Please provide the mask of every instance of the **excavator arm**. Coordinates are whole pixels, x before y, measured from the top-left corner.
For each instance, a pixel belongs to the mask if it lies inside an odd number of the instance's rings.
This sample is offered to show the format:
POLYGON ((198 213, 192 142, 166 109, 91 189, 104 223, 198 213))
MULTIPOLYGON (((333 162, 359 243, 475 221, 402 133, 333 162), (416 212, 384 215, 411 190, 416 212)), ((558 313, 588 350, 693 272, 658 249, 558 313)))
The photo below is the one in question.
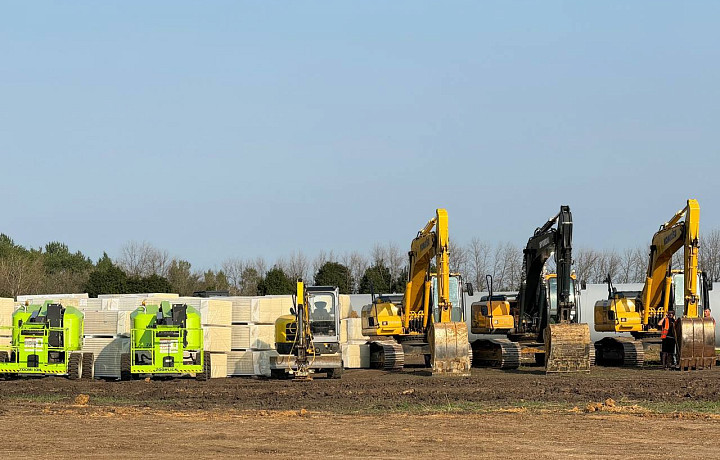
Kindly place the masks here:
POLYGON ((557 275, 558 310, 555 321, 559 323, 569 322, 571 313, 575 306, 571 295, 572 238, 573 221, 569 206, 561 206, 560 212, 548 220, 543 226, 536 229, 533 235, 529 240, 523 252, 523 272, 518 302, 521 322, 528 321, 528 327, 542 331, 548 325, 549 306, 545 301, 545 296, 542 289, 544 268, 547 261, 554 252, 555 256, 557 275), (537 322, 533 322, 531 318, 537 318, 537 322), (556 223, 558 228, 552 228, 556 223))
POLYGON ((436 261, 438 300, 437 307, 440 311, 440 323, 449 322, 452 305, 449 299, 449 244, 447 211, 443 209, 437 209, 435 218, 431 219, 411 243, 411 249, 409 253, 409 275, 403 299, 403 304, 405 309, 404 326, 407 330, 411 318, 421 313, 423 318, 423 328, 428 327, 430 315, 429 309, 430 267, 434 257, 436 261))
POLYGON ((569 206, 561 206, 560 211, 543 225, 537 229, 529 240, 524 251, 523 274, 519 296, 520 322, 518 328, 523 332, 531 332, 537 334, 538 340, 545 343, 545 358, 546 372, 588 372, 590 364, 590 337, 588 324, 571 324, 571 313, 576 308, 574 298, 571 294, 572 276, 572 236, 573 222, 569 206), (550 307, 545 290, 549 288, 545 283, 544 276, 545 264, 553 252, 555 256, 557 276, 557 311, 554 317, 550 317, 550 307))
POLYGON ((302 279, 298 279, 296 285, 296 309, 295 313, 297 322, 297 347, 295 380, 311 380, 309 368, 309 355, 313 352, 312 341, 312 333, 310 328, 309 299, 302 279))
POLYGON ((663 224, 653 237, 645 285, 641 295, 643 314, 642 321, 645 326, 656 323, 669 309, 669 295, 671 280, 671 260, 673 255, 682 248, 684 249, 684 314, 676 323, 676 336, 681 368, 710 368, 714 363, 715 325, 712 318, 702 318, 698 309, 699 300, 698 277, 699 224, 700 211, 698 200, 689 199, 685 207, 677 212, 669 221, 663 224), (652 322, 650 317, 653 313, 652 322))
POLYGON ((467 325, 463 322, 452 322, 451 317, 452 306, 449 293, 450 277, 449 256, 448 218, 446 209, 436 209, 436 216, 423 227, 412 241, 409 253, 409 271, 408 280, 403 298, 403 327, 409 331, 411 323, 417 324, 421 318, 422 330, 426 333, 431 352, 431 362, 434 373, 452 373, 469 374, 470 364, 467 325), (439 310, 439 323, 434 323, 430 309, 431 263, 434 257, 436 265, 438 302, 434 307, 439 310))

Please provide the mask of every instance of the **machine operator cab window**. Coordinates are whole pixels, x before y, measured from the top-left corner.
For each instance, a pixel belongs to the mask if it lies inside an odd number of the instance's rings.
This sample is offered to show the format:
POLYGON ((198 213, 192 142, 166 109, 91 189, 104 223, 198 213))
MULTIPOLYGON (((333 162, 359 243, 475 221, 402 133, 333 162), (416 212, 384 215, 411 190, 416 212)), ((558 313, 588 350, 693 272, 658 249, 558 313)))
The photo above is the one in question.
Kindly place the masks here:
POLYGON ((335 313, 336 307, 334 304, 335 300, 335 296, 331 294, 315 293, 309 296, 310 327, 314 336, 332 336, 337 335, 335 313))
MULTIPOLYGON (((462 292, 462 278, 452 274, 449 278, 449 299, 452 305, 451 316, 451 321, 456 322, 463 322, 464 318, 462 292)), ((432 275, 431 282, 431 300, 430 302, 433 313, 435 323, 440 321, 440 312, 435 307, 438 303, 437 280, 436 275, 432 275)))
MULTIPOLYGON (((670 303, 674 304, 669 307, 675 309, 677 319, 685 315, 684 282, 684 273, 673 273, 672 278, 670 303)), ((704 309, 708 303, 705 298, 706 294, 706 290, 712 289, 712 287, 707 285, 707 281, 703 277, 702 272, 698 273, 697 288, 699 297, 698 308, 698 313, 701 317, 704 309)))
MULTIPOLYGON (((554 318, 557 314, 558 300, 557 279, 554 275, 547 280, 548 298, 550 306, 550 315, 554 318)), ((570 313, 571 321, 573 321, 575 317, 578 304, 576 296, 576 283, 574 279, 570 284, 570 301, 577 307, 570 313)))

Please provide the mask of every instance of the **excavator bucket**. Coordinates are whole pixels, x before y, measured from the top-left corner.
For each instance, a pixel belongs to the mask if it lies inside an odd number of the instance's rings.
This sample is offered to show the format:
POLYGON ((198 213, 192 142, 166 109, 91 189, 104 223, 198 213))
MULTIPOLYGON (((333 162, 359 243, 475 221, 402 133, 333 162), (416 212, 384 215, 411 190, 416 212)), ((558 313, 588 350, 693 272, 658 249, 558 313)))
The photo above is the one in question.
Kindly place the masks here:
POLYGON ((452 374, 464 376, 469 376, 471 367, 470 348, 468 337, 468 331, 466 323, 462 322, 449 322, 445 323, 436 323, 432 324, 428 333, 428 339, 432 355, 431 359, 432 371, 433 374, 452 374))
POLYGON ((588 324, 564 324, 550 324, 545 331, 545 361, 546 373, 590 372, 590 333, 588 324))
POLYGON ((681 317, 676 324, 676 333, 678 348, 679 363, 680 370, 703 369, 711 369, 715 362, 715 324, 712 318, 701 318, 681 317))

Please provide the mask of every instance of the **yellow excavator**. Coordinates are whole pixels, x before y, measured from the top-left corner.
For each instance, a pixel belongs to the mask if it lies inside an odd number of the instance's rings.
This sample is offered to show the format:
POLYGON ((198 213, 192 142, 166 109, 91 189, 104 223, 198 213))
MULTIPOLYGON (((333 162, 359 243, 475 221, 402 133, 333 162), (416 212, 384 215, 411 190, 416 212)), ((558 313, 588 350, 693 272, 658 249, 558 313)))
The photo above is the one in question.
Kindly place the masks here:
POLYGON ((340 319, 339 308, 339 289, 335 286, 306 286, 302 279, 297 279, 296 286, 295 306, 291 310, 291 314, 280 316, 275 322, 275 341, 278 355, 270 357, 271 378, 285 378, 293 374, 295 380, 312 380, 314 374, 323 373, 329 378, 340 378, 343 371, 343 364, 339 336, 340 319))
POLYGON ((653 235, 646 280, 641 293, 617 291, 608 276, 609 298, 594 305, 595 330, 599 332, 628 332, 633 337, 606 337, 595 343, 597 365, 643 366, 644 362, 644 342, 657 341, 661 333, 660 322, 670 308, 672 292, 680 274, 671 268, 671 261, 674 254, 684 247, 684 268, 682 275, 684 298, 682 315, 676 322, 676 336, 680 369, 700 369, 711 368, 715 361, 715 324, 713 318, 703 318, 702 311, 699 307, 703 300, 709 309, 706 278, 698 273, 699 225, 700 208, 697 200, 689 199, 685 207, 679 211, 653 235), (701 282, 703 287, 703 299, 698 287, 701 282))
POLYGON ((409 254, 409 274, 404 294, 400 296, 381 296, 374 298, 372 303, 363 307, 361 313, 363 334, 369 336, 371 367, 389 370, 401 370, 404 366, 406 353, 413 354, 418 350, 427 357, 426 362, 432 369, 432 374, 449 374, 470 375, 470 354, 467 327, 461 305, 454 306, 450 300, 450 287, 448 218, 446 209, 436 209, 436 216, 425 225, 413 240, 409 254), (431 272, 431 264, 434 257, 436 266, 435 281, 431 272), (430 293, 435 282, 436 293, 430 293), (431 300, 436 294, 437 302, 431 300), (452 320, 459 315, 459 321, 452 320))
POLYGON ((531 360, 544 365, 547 373, 574 372, 589 372, 592 356, 589 326, 579 322, 579 297, 575 276, 572 272, 572 216, 569 206, 561 206, 559 213, 552 217, 541 227, 537 228, 524 249, 523 269, 520 290, 517 296, 505 295, 494 295, 492 291, 492 277, 487 277, 489 295, 471 305, 471 333, 484 335, 472 342, 473 365, 484 366, 508 369, 518 368, 524 356, 530 356, 531 360), (546 262, 554 253, 557 273, 552 274, 546 273, 546 262))

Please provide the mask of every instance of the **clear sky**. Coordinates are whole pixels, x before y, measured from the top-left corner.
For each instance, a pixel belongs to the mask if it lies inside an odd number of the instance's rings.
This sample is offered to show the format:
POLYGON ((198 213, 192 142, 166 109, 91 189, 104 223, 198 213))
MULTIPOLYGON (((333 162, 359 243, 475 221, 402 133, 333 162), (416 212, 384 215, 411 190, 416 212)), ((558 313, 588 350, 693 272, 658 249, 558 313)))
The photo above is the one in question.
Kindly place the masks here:
POLYGON ((0 9, 0 150, 2 162, 2 231, 28 247, 59 239, 97 259, 104 249, 114 256, 128 240, 146 241, 208 269, 230 257, 274 259, 300 249, 311 257, 321 249, 368 251, 377 242, 396 242, 403 250, 438 206, 448 208, 451 238, 463 244, 475 235, 486 241, 509 241, 520 245, 565 202, 572 206, 576 246, 620 249, 648 243, 653 232, 691 197, 700 199, 702 229, 720 227, 720 147, 720 2, 623 1, 585 2, 441 2, 364 0, 355 2, 193 1, 141 2, 5 2, 0 9))

